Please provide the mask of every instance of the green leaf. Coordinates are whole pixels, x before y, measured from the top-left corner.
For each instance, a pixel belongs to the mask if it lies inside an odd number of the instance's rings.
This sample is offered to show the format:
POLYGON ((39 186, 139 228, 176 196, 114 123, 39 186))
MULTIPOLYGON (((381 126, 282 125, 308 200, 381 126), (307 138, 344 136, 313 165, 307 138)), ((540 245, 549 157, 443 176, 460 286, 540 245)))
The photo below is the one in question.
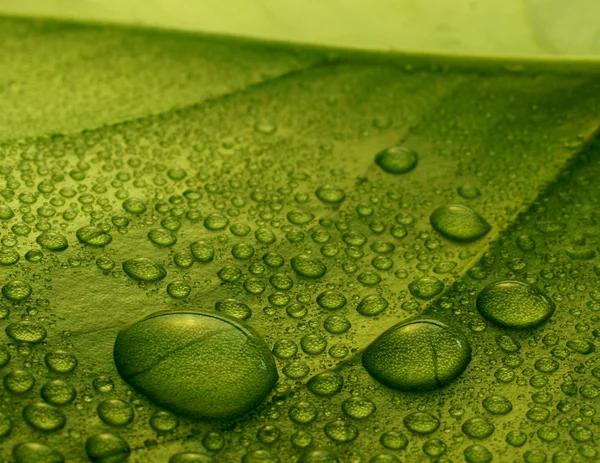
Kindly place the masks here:
MULTIPOLYGON (((598 392, 596 374, 597 305, 595 297, 597 147, 592 140, 599 123, 600 88, 596 73, 529 65, 519 72, 497 65, 433 63, 422 58, 388 59, 140 31, 4 19, 3 33, 21 72, 8 73, 0 157, 3 298, 0 306, 10 360, 2 365, 6 400, 0 426, 13 426, 3 446, 6 459, 17 443, 38 441, 74 460, 86 458, 86 438, 104 431, 120 435, 133 450, 132 460, 165 461, 181 450, 214 454, 217 461, 309 461, 314 449, 326 450, 343 461, 385 461, 382 451, 411 462, 442 456, 471 463, 487 451, 470 445, 484 445, 497 459, 534 458, 536 451, 592 455, 595 441, 581 427, 593 429, 598 392), (160 428, 160 408, 119 378, 111 354, 117 333, 139 318, 161 310, 232 311, 253 327, 274 349, 280 377, 277 388, 257 410, 229 422, 205 422, 182 416, 174 428, 160 428), (447 387, 428 392, 396 392, 375 381, 361 365, 360 352, 390 327, 417 317, 437 319, 456 327, 472 346, 472 360, 464 373, 447 387), (535 284, 558 305, 554 316, 537 330, 514 333, 488 323, 476 309, 476 295, 487 283, 508 279, 535 284), (429 222, 432 212, 452 204, 465 205, 481 217, 477 232, 457 237, 444 221, 429 222), (60 377, 76 389, 78 398, 58 411, 31 405, 24 421, 22 408, 55 390, 60 377), (388 148, 412 156, 410 165, 394 175, 375 158, 388 148), (484 410, 483 400, 497 394, 509 399, 513 410, 504 416, 484 410), (527 444, 517 449, 506 442, 506 433, 519 430, 531 435, 527 444), (135 408, 133 423, 117 427, 105 410, 129 414, 135 408), (311 409, 311 403, 319 418, 300 425, 294 411, 311 409), (46 423, 59 423, 61 414, 67 418, 65 430, 40 434, 46 423), (409 436, 407 449, 391 448, 404 442, 394 428, 409 436)), ((98 459, 97 444, 109 439, 125 455, 123 442, 104 436, 88 443, 87 456, 98 459)), ((489 408, 506 403, 494 396, 485 402, 489 408)))

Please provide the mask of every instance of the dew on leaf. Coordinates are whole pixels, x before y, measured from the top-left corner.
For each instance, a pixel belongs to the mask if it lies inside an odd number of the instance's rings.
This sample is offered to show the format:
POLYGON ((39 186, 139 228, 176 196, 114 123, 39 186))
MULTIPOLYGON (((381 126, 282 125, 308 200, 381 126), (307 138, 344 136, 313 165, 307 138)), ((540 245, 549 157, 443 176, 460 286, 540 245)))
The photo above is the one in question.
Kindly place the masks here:
POLYGON ((369 295, 362 299, 358 305, 356 310, 360 314, 364 316, 375 316, 383 312, 388 307, 389 303, 384 297, 375 295, 369 295))
POLYGON ((109 244, 112 240, 112 236, 100 228, 93 226, 88 226, 80 228, 76 231, 76 236, 81 243, 86 244, 92 246, 103 247, 109 244))
POLYGON ((344 383, 343 377, 337 373, 329 371, 314 376, 308 381, 307 386, 310 392, 318 396, 326 396, 326 397, 334 395, 341 391, 344 383))
POLYGON ((485 287, 477 296, 477 308, 484 317, 491 322, 507 328, 520 329, 537 328, 552 316, 556 305, 543 293, 536 288, 526 283, 511 280, 495 282, 485 287))
POLYGON ((218 231, 224 229, 229 223, 228 218, 221 214, 217 213, 212 213, 205 218, 204 222, 204 226, 209 230, 214 231, 218 231))
POLYGON ((402 146, 396 145, 379 152, 375 157, 376 164, 384 171, 391 174, 404 174, 413 170, 416 166, 418 162, 418 155, 416 151, 408 149, 402 146))
POLYGON ((214 419, 227 418, 247 412, 261 403, 276 383, 278 377, 272 355, 265 343, 255 331, 233 319, 208 313, 179 311, 175 312, 161 312, 148 316, 120 332, 115 343, 114 352, 115 363, 121 377, 152 400, 170 410, 203 419, 214 419))
POLYGON ((165 278, 167 273, 164 267, 159 263, 151 259, 143 257, 135 258, 123 262, 122 267, 125 273, 132 278, 139 281, 153 282, 161 280, 165 278))
POLYGON ((290 262, 292 269, 299 275, 308 278, 319 278, 326 274, 327 268, 322 262, 306 254, 301 254, 292 258, 290 262))
POLYGON ((433 432, 437 430, 440 425, 439 421, 436 417, 429 413, 425 412, 414 412, 404 417, 403 423, 408 430, 413 432, 417 434, 428 434, 433 432))
POLYGON ((40 443, 34 442, 28 442, 24 443, 20 443, 14 446, 12 450, 12 454, 16 463, 62 463, 65 461, 63 455, 55 449, 40 443))
POLYGON ((225 299, 216 302, 215 306, 215 310, 233 318, 244 320, 250 318, 252 314, 250 307, 246 304, 233 298, 225 299))
POLYGON ((128 459, 131 452, 129 444, 122 438, 116 435, 108 433, 102 433, 91 436, 87 439, 85 445, 86 454, 93 463, 120 463, 128 459))
POLYGON ((177 242, 177 238, 175 234, 168 230, 162 228, 158 228, 149 231, 147 236, 151 242, 158 246, 163 247, 168 247, 173 245, 177 242))
POLYGON ((47 336, 47 332, 43 325, 33 322, 24 321, 11 324, 6 327, 5 331, 8 337, 18 342, 33 343, 38 343, 44 340, 47 336))
POLYGON ((444 284, 438 279, 434 277, 423 277, 412 281, 409 285, 409 290, 413 296, 418 298, 427 300, 432 298, 441 293, 444 288, 444 284))
POLYGON ((465 337, 456 330, 438 321, 424 319, 401 323, 391 328, 375 340, 363 353, 362 362, 369 374, 379 381, 394 389, 410 391, 418 391, 442 387, 457 378, 465 369, 471 358, 471 349, 465 337))
POLYGON ((97 410, 98 415, 103 422, 111 426, 124 426, 132 422, 134 418, 133 408, 125 401, 118 399, 108 399, 99 403, 97 410))
POLYGON ((44 360, 47 366, 52 372, 62 374, 67 374, 72 372, 76 367, 78 363, 76 357, 69 353, 64 351, 58 350, 59 351, 51 352, 47 353, 44 360))
POLYGON ((430 217, 430 222, 434 229, 447 238, 458 241, 470 242, 481 238, 487 234, 492 228, 487 221, 476 212, 469 208, 463 205, 449 205, 440 207, 433 212, 430 217))
POLYGON ((23 410, 23 418, 29 425, 38 430, 45 432, 52 432, 63 428, 66 423, 66 418, 59 408, 42 402, 34 402, 25 406, 23 410))
POLYGON ((5 298, 12 302, 20 302, 26 300, 32 294, 32 289, 30 285, 26 282, 22 280, 12 280, 3 285, 2 289, 2 293, 5 298))
POLYGON ((342 404, 342 410, 346 416, 353 419, 360 420, 365 419, 372 415, 376 411, 376 407, 372 400, 362 397, 358 396, 354 396, 346 400, 342 404))
POLYGON ((316 300, 319 306, 327 310, 336 310, 340 309, 346 305, 346 297, 341 293, 337 291, 333 291, 329 290, 321 293, 317 296, 316 300))
POLYGON ((73 402, 76 396, 76 391, 74 387, 66 381, 62 379, 54 379, 44 384, 40 390, 40 394, 43 400, 49 404, 57 406, 65 405, 73 402))
POLYGON ((315 193, 318 199, 325 203, 334 205, 339 204, 346 198, 346 193, 340 188, 336 186, 332 185, 323 185, 318 188, 315 193))

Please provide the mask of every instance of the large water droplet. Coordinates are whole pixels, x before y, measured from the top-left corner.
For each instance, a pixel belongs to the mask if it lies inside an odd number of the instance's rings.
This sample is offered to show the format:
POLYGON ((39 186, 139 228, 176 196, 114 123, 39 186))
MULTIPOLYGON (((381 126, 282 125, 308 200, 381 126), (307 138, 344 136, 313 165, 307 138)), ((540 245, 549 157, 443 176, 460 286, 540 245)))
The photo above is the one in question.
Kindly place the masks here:
POLYGON ((471 209, 463 205, 449 205, 440 207, 433 212, 430 217, 430 221, 434 229, 446 237, 458 241, 465 241, 467 242, 476 240, 486 235, 492 229, 487 221, 477 213, 471 209))
POLYGON ((471 349, 467 340, 461 333, 438 321, 422 319, 410 321, 396 325, 376 339, 363 354, 362 363, 369 373, 379 381, 395 389, 411 391, 419 391, 441 387, 449 383, 462 373, 471 359, 471 349))
POLYGON ((477 297, 477 307, 479 311, 487 320, 504 327, 518 329, 534 328, 544 323, 553 313, 556 305, 544 294, 536 288, 528 284, 511 280, 492 283, 483 289, 477 297))
POLYGON ((376 155, 375 160, 376 164, 383 170, 388 173, 395 174, 403 174, 411 171, 416 167, 418 160, 418 155, 416 151, 400 146, 393 146, 382 151, 376 155))
POLYGON ((112 241, 112 236, 103 230, 97 227, 93 226, 87 226, 81 228, 77 230, 76 235, 79 241, 83 243, 92 246, 104 247, 112 241))
POLYGON ((136 280, 152 282, 161 280, 166 277, 166 271, 162 265, 155 261, 148 258, 141 257, 139 258, 135 258, 125 261, 122 265, 123 269, 127 275, 136 280))
POLYGON ((336 186, 332 185, 323 185, 317 189, 315 193, 318 199, 326 203, 331 204, 339 204, 345 199, 346 195, 344 191, 340 188, 336 186))
POLYGON ((107 433, 103 433, 89 437, 86 441, 85 447, 88 458, 95 463, 120 463, 128 459, 131 452, 129 444, 122 438, 113 434, 107 433))
POLYGON ((64 463, 64 458, 62 454, 48 446, 39 443, 31 442, 26 443, 21 443, 14 446, 12 452, 14 458, 16 463, 64 463))
POLYGON ((407 429, 415 433, 420 434, 427 434, 433 432, 438 429, 440 423, 438 419, 434 416, 429 413, 425 412, 413 412, 405 417, 403 421, 407 429))
POLYGON ((261 403, 277 381, 278 377, 273 358, 267 346, 256 332, 232 319, 219 315, 196 312, 159 312, 145 318, 120 332, 115 343, 114 356, 118 371, 125 380, 156 402, 174 411, 205 419, 215 419, 228 418, 248 411, 261 403))
POLYGON ((325 265, 320 261, 306 254, 300 254, 291 259, 290 263, 293 270, 299 275, 308 278, 317 278, 322 276, 326 274, 327 269, 325 265))

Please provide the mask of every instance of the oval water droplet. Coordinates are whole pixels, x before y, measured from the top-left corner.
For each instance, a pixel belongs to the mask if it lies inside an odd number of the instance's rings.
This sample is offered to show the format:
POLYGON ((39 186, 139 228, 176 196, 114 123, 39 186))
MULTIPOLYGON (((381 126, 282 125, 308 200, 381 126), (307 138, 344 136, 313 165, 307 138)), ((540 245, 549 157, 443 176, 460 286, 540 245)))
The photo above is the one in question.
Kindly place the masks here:
POLYGON ((404 174, 413 170, 416 166, 418 162, 418 154, 417 152, 398 145, 386 149, 378 153, 375 158, 376 164, 384 171, 391 174, 404 174))
POLYGON ((544 294, 536 288, 528 284, 517 281, 508 280, 493 283, 484 288, 478 295, 476 305, 481 315, 491 322, 507 328, 525 329, 538 327, 551 317, 555 309, 555 304, 544 294))
POLYGON ((328 204, 340 204, 346 197, 346 193, 340 188, 336 186, 332 185, 323 185, 317 189, 315 193, 318 199, 328 204))
POLYGON ((103 230, 97 227, 93 226, 87 226, 81 228, 76 231, 76 235, 78 239, 81 243, 93 246, 103 247, 109 244, 112 240, 112 236, 103 230))
POLYGON ((125 273, 133 279, 141 281, 153 282, 161 280, 165 278, 167 273, 164 267, 157 262, 148 258, 141 257, 139 258, 134 258, 123 262, 122 266, 125 273))
POLYGON ((115 343, 114 358, 119 373, 126 381, 156 402, 171 410, 205 419, 228 418, 249 411, 262 402, 279 378, 271 352, 257 333, 233 319, 213 313, 183 312, 161 312, 148 316, 120 332, 115 343))
POLYGON ((318 278, 324 276, 328 268, 323 263, 307 254, 301 254, 292 258, 290 262, 292 269, 299 275, 308 278, 318 278))
POLYGON ((456 330, 439 321, 423 319, 410 321, 396 325, 376 339, 365 351, 362 358, 363 367, 377 380, 394 389, 410 391, 420 391, 442 387, 457 378, 465 369, 471 358, 471 348, 466 338, 456 330))
POLYGON ((440 207, 433 212, 430 217, 430 222, 434 229, 444 236, 452 240, 470 242, 481 238, 487 234, 491 229, 489 223, 475 211, 463 205, 449 205, 440 207))

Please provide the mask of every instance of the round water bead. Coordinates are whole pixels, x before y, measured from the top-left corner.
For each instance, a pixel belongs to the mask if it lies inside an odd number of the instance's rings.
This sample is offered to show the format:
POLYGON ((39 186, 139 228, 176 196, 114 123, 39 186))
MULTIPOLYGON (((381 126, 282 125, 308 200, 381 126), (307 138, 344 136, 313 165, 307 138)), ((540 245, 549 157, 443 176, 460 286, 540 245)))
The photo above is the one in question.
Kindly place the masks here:
POLYGON ((471 360, 471 348, 463 334, 439 321, 427 319, 418 319, 399 324, 386 331, 373 342, 365 351, 362 358, 363 365, 370 375, 390 388, 409 391, 419 391, 441 387, 452 381, 462 373, 471 360))
POLYGON ((466 463, 489 463, 493 460, 493 456, 491 452, 484 446, 479 444, 475 444, 468 447, 464 450, 464 455, 466 463))
POLYGON ((134 258, 123 262, 122 267, 125 273, 132 278, 139 281, 153 282, 161 280, 165 278, 167 273, 162 264, 148 258, 141 257, 139 258, 134 258))
POLYGON ((63 379, 56 379, 48 382, 43 385, 40 391, 40 395, 44 401, 52 405, 57 405, 59 406, 71 403, 76 398, 76 389, 63 379))
POLYGON ((404 433, 397 431, 387 431, 381 435, 380 439, 380 443, 385 447, 392 450, 397 450, 406 448, 408 445, 408 439, 404 433))
POLYGON ((438 429, 440 423, 438 419, 429 413, 425 412, 413 412, 405 417, 403 421, 407 429, 415 433, 420 434, 426 434, 431 433, 438 429))
POLYGON ((159 410, 150 417, 149 424, 155 431, 164 433, 174 431, 179 425, 179 419, 173 414, 167 411, 159 410))
POLYGON ((468 436, 472 438, 479 439, 483 439, 490 436, 494 432, 495 428, 491 422, 484 418, 475 417, 467 420, 463 423, 462 427, 462 431, 468 436))
POLYGON ((38 343, 44 340, 47 335, 46 329, 38 323, 26 321, 21 321, 8 325, 5 330, 8 337, 18 342, 33 343, 38 343))
POLYGON ((359 420, 367 418, 373 414, 376 410, 376 407, 372 400, 362 397, 358 396, 354 396, 346 400, 342 404, 342 410, 344 414, 351 418, 359 420))
POLYGON ((36 240, 39 245, 43 248, 50 251, 59 252, 66 250, 68 247, 68 241, 64 236, 57 233, 51 232, 47 232, 38 236, 36 240))
POLYGON ((177 241, 177 236, 171 231, 164 229, 160 228, 158 229, 154 229, 149 231, 147 235, 150 241, 158 246, 163 247, 168 247, 174 245, 177 241))
POLYGON ((33 402, 24 407, 23 412, 23 418, 28 424, 36 429, 46 432, 56 431, 63 428, 66 423, 66 419, 63 413, 57 407, 41 402, 33 402))
POLYGON ((122 204, 123 209, 131 214, 135 215, 139 215, 144 213, 147 209, 145 203, 138 198, 132 197, 125 200, 122 204))
POLYGON ((383 170, 388 173, 395 174, 403 174, 411 171, 416 167, 418 160, 418 154, 417 152, 398 145, 386 149, 378 153, 375 158, 376 164, 383 170))
POLYGON ((5 298, 12 302, 19 302, 25 300, 30 296, 32 292, 32 288, 27 282, 20 280, 13 280, 6 283, 2 288, 2 293, 5 298))
POLYGON ((12 249, 0 249, 0 266, 7 266, 16 264, 20 259, 20 255, 16 250, 12 249))
POLYGON ((128 459, 131 452, 129 444, 122 438, 113 434, 107 433, 102 433, 89 437, 86 441, 85 448, 88 458, 94 463, 120 463, 128 459))
POLYGON ((358 429, 352 424, 342 420, 338 420, 327 423, 324 427, 324 431, 327 436, 328 437, 335 442, 343 443, 353 441, 358 435, 358 429))
POLYGON ((482 404, 486 411, 494 415, 503 415, 509 413, 512 409, 512 403, 506 397, 498 395, 492 395, 487 397, 483 400, 482 404))
POLYGON ((301 401, 289 408, 289 416, 291 420, 295 423, 300 424, 306 424, 311 422, 315 420, 318 416, 318 412, 316 408, 312 403, 308 402, 301 401))
POLYGON ((221 214, 217 213, 212 213, 206 217, 204 221, 204 225, 208 230, 215 231, 221 230, 225 228, 229 223, 228 218, 221 214))
POLYGON ((299 275, 308 278, 317 278, 321 277, 326 274, 327 269, 325 265, 320 261, 306 254, 301 254, 292 258, 290 262, 292 269, 299 275))
POLYGON ((479 311, 486 319, 493 323, 507 328, 522 329, 535 328, 544 323, 554 313, 555 305, 550 298, 536 288, 523 282, 506 280, 493 283, 484 288, 478 295, 476 304, 479 311))
POLYGON ((307 386, 310 392, 319 396, 331 396, 339 393, 342 389, 344 382, 343 377, 337 373, 333 372, 325 372, 314 376, 308 381, 307 386))
POLYGON ((471 209, 463 205, 447 205, 437 209, 430 215, 430 222, 434 229, 444 236, 452 240, 469 242, 483 237, 492 229, 487 221, 477 213, 471 209))
POLYGON ((332 185, 323 185, 317 189, 315 193, 318 199, 328 204, 339 204, 345 199, 346 195, 344 191, 340 188, 336 186, 332 185))
POLYGON ((206 241, 200 240, 194 242, 190 244, 190 250, 195 260, 202 263, 208 263, 214 260, 215 254, 215 250, 212 244, 206 241))
POLYGON ((387 308, 389 304, 387 300, 384 297, 376 295, 369 295, 362 299, 358 305, 356 310, 360 314, 366 316, 374 316, 379 314, 387 308))
POLYGON ((438 279, 434 277, 428 276, 423 277, 412 281, 409 285, 409 290, 412 295, 420 299, 430 299, 434 297, 442 292, 444 288, 444 284, 438 279))
POLYGON ((62 454, 48 446, 39 443, 31 442, 26 443, 21 443, 14 446, 11 452, 16 463, 64 463, 64 458, 62 454))
POLYGON ((190 294, 192 287, 184 281, 180 280, 171 282, 167 286, 167 292, 169 296, 175 299, 182 299, 186 298, 190 294))
POLYGON ((331 315, 324 320, 324 327, 329 333, 334 334, 341 334, 347 332, 351 327, 351 323, 347 318, 342 315, 331 315))
POLYGON ((114 353, 115 364, 121 376, 129 383, 154 401, 173 411, 204 419, 225 419, 249 411, 261 403, 277 381, 278 376, 272 354, 258 333, 234 319, 222 315, 188 311, 155 313, 137 322, 120 332, 115 342, 114 353))
POLYGON ((13 370, 4 376, 3 381, 4 386, 9 393, 16 394, 23 394, 31 390, 35 383, 35 379, 29 371, 17 369, 18 370, 13 370))
POLYGON ((112 240, 112 236, 103 230, 97 227, 93 226, 88 226, 80 228, 76 231, 76 235, 78 239, 81 243, 86 244, 92 246, 102 247, 108 245, 112 240))
POLYGON ((460 186, 459 186, 457 190, 458 194, 462 197, 466 199, 474 199, 482 195, 480 191, 475 185, 471 184, 464 184, 460 186))
POLYGON ((341 292, 328 290, 321 293, 316 298, 318 305, 324 309, 329 310, 336 310, 340 309, 345 306, 347 301, 345 296, 341 292))
POLYGON ((47 353, 45 357, 45 362, 47 366, 52 372, 57 373, 66 374, 72 372, 76 367, 78 363, 76 357, 69 353, 64 351, 58 350, 59 351, 51 352, 47 353))
POLYGON ((132 422, 134 418, 133 408, 125 401, 118 399, 110 399, 102 401, 98 406, 97 411, 98 415, 102 421, 111 426, 124 426, 132 422))
POLYGON ((226 315, 237 319, 244 320, 250 318, 252 314, 252 312, 248 305, 242 302, 232 298, 228 298, 223 300, 217 301, 215 305, 215 310, 222 313, 226 315))

